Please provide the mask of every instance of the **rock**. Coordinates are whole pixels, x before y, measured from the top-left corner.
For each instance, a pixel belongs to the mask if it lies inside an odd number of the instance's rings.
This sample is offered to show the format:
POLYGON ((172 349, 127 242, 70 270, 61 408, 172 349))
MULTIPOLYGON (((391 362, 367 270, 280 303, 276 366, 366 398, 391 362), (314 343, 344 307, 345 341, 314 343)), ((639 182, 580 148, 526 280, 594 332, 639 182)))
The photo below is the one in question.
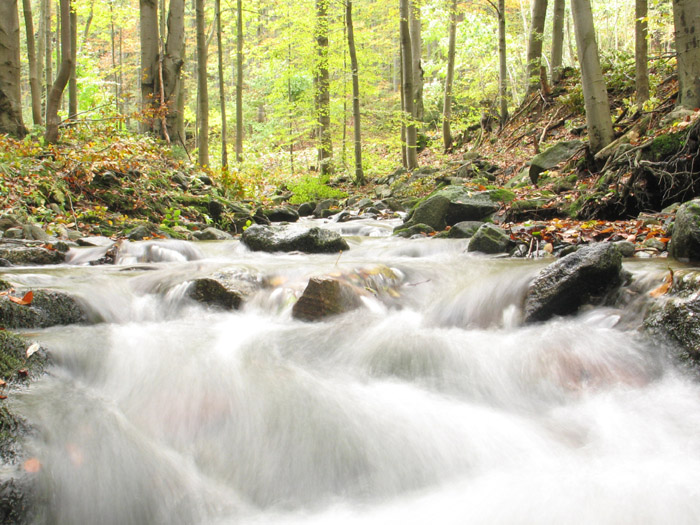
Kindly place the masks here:
POLYGON ((158 227, 153 224, 148 223, 134 227, 128 234, 127 239, 137 241, 153 237, 159 233, 158 227))
POLYGON ((656 250, 660 252, 666 250, 666 244, 658 239, 654 238, 650 238, 642 242, 643 247, 652 249, 656 250))
POLYGON ((682 205, 677 212, 673 232, 672 239, 669 246, 669 255, 677 259, 687 261, 695 261, 700 260, 700 199, 695 199, 682 205))
POLYGON ((296 319, 307 321, 316 321, 326 317, 343 313, 353 310, 361 306, 362 302, 357 292, 349 285, 333 278, 312 278, 301 296, 292 309, 292 316, 296 319))
POLYGON ((436 232, 433 228, 427 225, 422 223, 417 223, 419 224, 414 224, 406 228, 399 229, 394 231, 395 235, 406 238, 410 238, 417 235, 425 235, 436 232))
POLYGON ((395 232, 407 229, 418 224, 424 224, 437 231, 443 230, 446 226, 445 217, 447 213, 450 203, 449 199, 444 196, 437 195, 430 197, 419 204, 407 218, 403 224, 395 228, 395 232))
POLYGON ((191 298, 201 303, 221 308, 227 310, 235 310, 239 308, 243 302, 253 291, 253 286, 249 283, 242 281, 238 281, 210 278, 201 278, 193 280, 187 292, 191 298))
POLYGON ((57 250, 50 250, 41 247, 17 246, 6 246, 0 246, 0 258, 7 260, 13 265, 23 266, 38 265, 45 265, 60 264, 65 261, 65 254, 57 250))
POLYGON ((312 202, 307 202, 300 205, 297 211, 300 217, 304 217, 312 215, 318 203, 312 202))
POLYGON ((187 190, 189 187, 189 181, 188 177, 184 174, 180 172, 176 172, 171 178, 172 182, 176 184, 183 190, 187 190))
POLYGON ((76 240, 77 244, 84 247, 110 247, 116 242, 107 237, 101 236, 92 236, 90 237, 82 237, 76 240))
POLYGON ((42 228, 37 225, 33 224, 27 224, 22 227, 23 238, 28 240, 51 241, 52 237, 47 234, 42 228))
POLYGON ((549 220, 565 216, 565 215, 557 206, 548 206, 549 201, 545 199, 531 199, 527 200, 521 200, 512 202, 511 206, 505 218, 505 222, 523 222, 549 220))
POLYGON ((65 325, 87 322, 87 317, 82 308, 74 298, 62 292, 39 290, 34 293, 33 299, 30 305, 20 305, 10 301, 7 296, 0 297, 0 326, 11 329, 42 328, 58 325, 65 325))
POLYGON ((207 175, 203 174, 198 176, 198 178, 200 182, 207 186, 212 186, 213 184, 213 180, 207 175))
POLYGON ((446 224, 451 226, 459 222, 468 221, 481 221, 496 212, 501 207, 498 203, 494 201, 492 193, 487 191, 481 192, 470 192, 463 187, 459 186, 452 186, 437 191, 432 194, 434 196, 441 196, 449 199, 449 204, 445 219, 446 224))
POLYGON ((478 221, 463 221, 452 226, 448 233, 447 238, 457 238, 462 239, 469 238, 473 237, 477 230, 486 223, 478 221))
POLYGON ((622 256, 616 247, 609 243, 599 243, 583 247, 560 259, 543 269, 529 286, 525 301, 525 322, 544 321, 556 315, 568 315, 576 312, 582 305, 600 301, 605 295, 623 282, 622 267, 622 256))
POLYGON ((531 160, 528 174, 533 184, 536 185, 540 174, 544 171, 550 170, 559 164, 566 161, 574 155, 579 150, 584 147, 584 142, 577 140, 567 141, 556 144, 536 156, 531 160))
POLYGON ((339 202, 335 199, 326 199, 319 202, 316 206, 314 210, 313 215, 317 217, 322 217, 324 211, 329 210, 338 206, 339 202))
POLYGON ((512 243, 509 235, 502 229, 490 223, 484 223, 474 234, 469 243, 468 248, 468 252, 479 252, 489 254, 504 253, 508 251, 512 243))
POLYGON ((270 227, 254 225, 243 232, 242 241, 250 250, 255 251, 275 252, 280 251, 300 251, 306 253, 335 253, 348 250, 350 246, 338 233, 316 227, 302 232, 290 231, 283 227, 270 227))
POLYGON ((270 222, 294 222, 299 221, 300 215, 293 207, 289 206, 281 206, 270 209, 266 209, 262 210, 263 215, 268 218, 270 222))
POLYGON ((356 203, 356 205, 359 210, 363 210, 370 207, 374 204, 372 200, 368 198, 363 198, 356 203))
POLYGON ((197 231, 193 233, 193 237, 198 240, 203 241, 207 241, 214 240, 218 241, 225 240, 229 240, 233 239, 233 236, 223 231, 213 227, 208 227, 201 231, 197 231))
POLYGON ((0 218, 0 230, 4 232, 8 229, 13 228, 21 228, 21 225, 14 216, 6 215, 1 217, 0 218))
POLYGON ((20 227, 12 227, 5 230, 3 236, 4 239, 22 239, 23 237, 23 229, 20 227))
POLYGON ((614 243, 620 252, 622 256, 626 258, 633 257, 635 253, 636 247, 635 243, 628 241, 619 241, 614 243))

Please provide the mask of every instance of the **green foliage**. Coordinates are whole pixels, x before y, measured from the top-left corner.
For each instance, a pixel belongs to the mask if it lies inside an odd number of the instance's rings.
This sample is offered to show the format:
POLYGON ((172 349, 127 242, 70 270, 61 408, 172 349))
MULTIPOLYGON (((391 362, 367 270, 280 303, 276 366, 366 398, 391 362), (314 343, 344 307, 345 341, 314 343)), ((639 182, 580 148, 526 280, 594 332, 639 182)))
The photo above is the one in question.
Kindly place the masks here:
POLYGON ((308 176, 304 176, 299 181, 288 184, 289 189, 293 194, 289 201, 291 204, 300 204, 306 202, 315 201, 334 198, 338 199, 347 197, 347 193, 336 188, 333 188, 323 183, 318 177, 308 176))
POLYGON ((171 207, 167 209, 162 222, 162 226, 169 228, 174 228, 180 225, 181 211, 177 209, 171 207))

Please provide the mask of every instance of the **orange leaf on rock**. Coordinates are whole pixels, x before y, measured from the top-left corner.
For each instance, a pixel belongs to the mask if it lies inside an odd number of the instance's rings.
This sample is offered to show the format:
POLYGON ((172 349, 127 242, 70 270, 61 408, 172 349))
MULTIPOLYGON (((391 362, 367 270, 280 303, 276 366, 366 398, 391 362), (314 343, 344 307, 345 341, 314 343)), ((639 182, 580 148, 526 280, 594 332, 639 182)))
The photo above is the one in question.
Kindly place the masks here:
POLYGON ((33 299, 33 292, 29 290, 22 298, 18 298, 11 296, 9 296, 9 300, 19 305, 26 306, 30 305, 32 303, 33 299))
POLYGON ((655 289, 648 293, 652 297, 657 298, 668 293, 671 288, 673 284, 673 276, 674 278, 673 270, 669 270, 669 274, 664 278, 664 283, 655 289))
POLYGON ((29 473, 38 473, 41 469, 41 465, 40 461, 36 458, 30 458, 25 461, 23 466, 25 471, 29 473))

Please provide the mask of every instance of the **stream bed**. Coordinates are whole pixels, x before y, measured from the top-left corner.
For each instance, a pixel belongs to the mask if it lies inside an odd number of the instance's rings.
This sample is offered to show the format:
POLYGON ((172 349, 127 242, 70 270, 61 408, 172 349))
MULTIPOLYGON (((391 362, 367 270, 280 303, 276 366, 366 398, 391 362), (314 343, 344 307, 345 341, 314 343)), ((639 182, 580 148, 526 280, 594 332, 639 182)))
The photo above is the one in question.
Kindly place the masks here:
MULTIPOLYGON (((55 362, 45 377, 11 398, 12 407, 37 429, 26 448, 39 462, 40 524, 543 524, 700 523, 700 384, 673 363, 666 348, 645 339, 639 332, 640 306, 632 300, 626 308, 592 307, 575 316, 522 326, 522 298, 531 279, 547 262, 489 258, 466 253, 467 241, 430 239, 407 240, 390 237, 393 222, 356 221, 345 224, 327 223, 344 234, 352 249, 339 255, 252 253, 237 241, 190 243, 175 241, 129 243, 115 265, 88 266, 100 249, 74 249, 67 265, 8 269, 1 276, 18 288, 46 288, 70 292, 86 306, 94 323, 38 330, 27 334, 50 350, 55 362), (387 296, 364 295, 359 309, 314 323, 293 319, 292 306, 311 276, 352 274, 386 275, 387 296), (226 271, 261 286, 239 311, 221 311, 192 301, 186 293, 190 280, 226 271)), ((666 263, 625 261, 638 283, 665 271, 666 263)))

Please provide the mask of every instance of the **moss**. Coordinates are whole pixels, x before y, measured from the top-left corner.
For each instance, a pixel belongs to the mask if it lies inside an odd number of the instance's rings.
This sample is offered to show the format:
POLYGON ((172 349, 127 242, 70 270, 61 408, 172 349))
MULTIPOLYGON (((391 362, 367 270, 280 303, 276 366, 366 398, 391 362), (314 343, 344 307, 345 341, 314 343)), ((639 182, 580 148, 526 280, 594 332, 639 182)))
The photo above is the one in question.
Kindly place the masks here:
POLYGON ((491 190, 489 195, 492 200, 505 203, 513 202, 516 196, 515 193, 506 189, 502 188, 498 189, 491 190))
POLYGON ((1 279, 0 280, 0 291, 2 291, 10 289, 12 287, 11 284, 1 279))
POLYGON ((656 161, 660 161, 676 153, 684 146, 685 140, 685 133, 678 132, 680 133, 672 133, 661 135, 655 138, 649 147, 648 150, 652 160, 656 161))
POLYGON ((4 331, 0 331, 0 378, 6 381, 17 379, 17 371, 24 367, 27 346, 25 340, 14 334, 4 331))

